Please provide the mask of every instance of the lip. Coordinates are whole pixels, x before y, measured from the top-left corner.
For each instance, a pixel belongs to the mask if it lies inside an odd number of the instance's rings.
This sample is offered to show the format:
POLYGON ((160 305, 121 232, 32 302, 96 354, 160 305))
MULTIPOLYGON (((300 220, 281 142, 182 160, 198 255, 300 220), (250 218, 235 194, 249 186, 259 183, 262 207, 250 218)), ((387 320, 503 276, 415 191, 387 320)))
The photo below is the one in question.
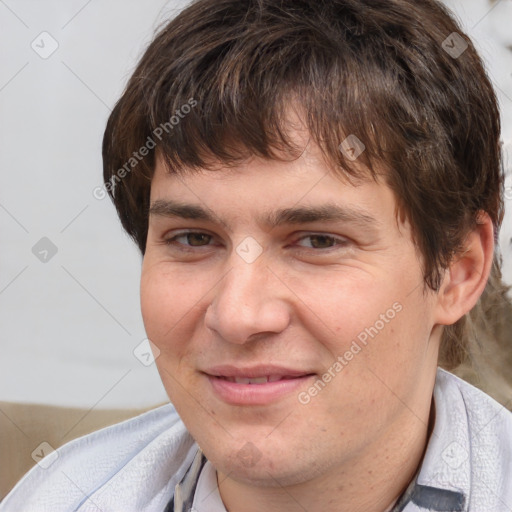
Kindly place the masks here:
POLYGON ((223 365, 210 368, 204 371, 215 395, 223 401, 232 405, 268 405, 285 397, 299 388, 305 386, 308 380, 315 376, 312 372, 293 369, 272 365, 261 365, 243 368, 227 365, 223 365), (261 379, 265 377, 270 377, 271 381, 251 384, 234 382, 234 379, 261 379))
POLYGON ((277 375, 289 377, 298 377, 313 373, 313 372, 306 370, 291 369, 284 366, 274 365, 256 365, 249 367, 242 367, 231 365, 218 365, 205 370, 203 372, 211 376, 224 377, 251 378, 258 378, 270 375, 277 375))

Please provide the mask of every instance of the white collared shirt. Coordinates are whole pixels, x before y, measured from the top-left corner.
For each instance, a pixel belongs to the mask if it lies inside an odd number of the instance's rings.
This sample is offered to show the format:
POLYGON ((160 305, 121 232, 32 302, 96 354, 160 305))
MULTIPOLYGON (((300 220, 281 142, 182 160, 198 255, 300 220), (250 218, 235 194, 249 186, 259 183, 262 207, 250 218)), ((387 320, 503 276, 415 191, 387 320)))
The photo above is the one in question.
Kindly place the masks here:
POLYGON ((208 460, 204 466, 200 474, 195 493, 191 512, 227 512, 220 495, 218 485, 216 470, 208 460))

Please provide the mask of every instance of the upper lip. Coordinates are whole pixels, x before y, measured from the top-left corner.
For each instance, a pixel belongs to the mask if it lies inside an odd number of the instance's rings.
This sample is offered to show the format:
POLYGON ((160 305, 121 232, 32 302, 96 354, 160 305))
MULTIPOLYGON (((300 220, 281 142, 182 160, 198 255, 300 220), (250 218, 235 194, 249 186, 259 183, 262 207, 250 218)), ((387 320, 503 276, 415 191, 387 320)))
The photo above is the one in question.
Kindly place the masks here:
POLYGON ((211 376, 220 377, 251 378, 259 378, 269 376, 292 377, 299 377, 312 374, 312 372, 305 370, 290 369, 282 366, 270 365, 260 365, 247 367, 243 367, 230 365, 219 365, 204 370, 205 373, 211 376))

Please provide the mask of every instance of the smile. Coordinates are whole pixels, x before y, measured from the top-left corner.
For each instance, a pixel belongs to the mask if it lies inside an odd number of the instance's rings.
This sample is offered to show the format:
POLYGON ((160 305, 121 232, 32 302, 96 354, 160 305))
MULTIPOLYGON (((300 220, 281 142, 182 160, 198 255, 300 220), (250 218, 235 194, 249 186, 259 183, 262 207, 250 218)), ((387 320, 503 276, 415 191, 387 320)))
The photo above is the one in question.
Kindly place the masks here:
POLYGON ((237 368, 233 366, 222 366, 210 369, 204 373, 209 382, 211 390, 216 397, 227 404, 244 406, 257 405, 267 405, 285 398, 307 384, 306 383, 316 375, 308 371, 302 371, 264 366, 248 368, 237 368))

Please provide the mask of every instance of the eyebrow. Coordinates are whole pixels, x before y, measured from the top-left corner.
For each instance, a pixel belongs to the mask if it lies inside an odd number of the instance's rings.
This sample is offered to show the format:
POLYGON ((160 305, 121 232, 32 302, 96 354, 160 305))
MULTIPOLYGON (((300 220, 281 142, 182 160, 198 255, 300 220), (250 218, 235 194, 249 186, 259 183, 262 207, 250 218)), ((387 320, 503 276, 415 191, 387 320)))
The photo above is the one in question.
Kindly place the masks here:
MULTIPOLYGON (((257 219, 261 224, 273 228, 283 225, 295 225, 319 222, 341 222, 353 224, 360 227, 381 226, 380 222, 375 218, 359 208, 342 206, 330 203, 318 206, 301 206, 277 210, 257 219)), ((195 204, 186 204, 171 200, 156 200, 150 205, 149 214, 155 216, 170 217, 206 221, 212 223, 221 223, 230 231, 228 223, 224 222, 207 209, 195 204)))

